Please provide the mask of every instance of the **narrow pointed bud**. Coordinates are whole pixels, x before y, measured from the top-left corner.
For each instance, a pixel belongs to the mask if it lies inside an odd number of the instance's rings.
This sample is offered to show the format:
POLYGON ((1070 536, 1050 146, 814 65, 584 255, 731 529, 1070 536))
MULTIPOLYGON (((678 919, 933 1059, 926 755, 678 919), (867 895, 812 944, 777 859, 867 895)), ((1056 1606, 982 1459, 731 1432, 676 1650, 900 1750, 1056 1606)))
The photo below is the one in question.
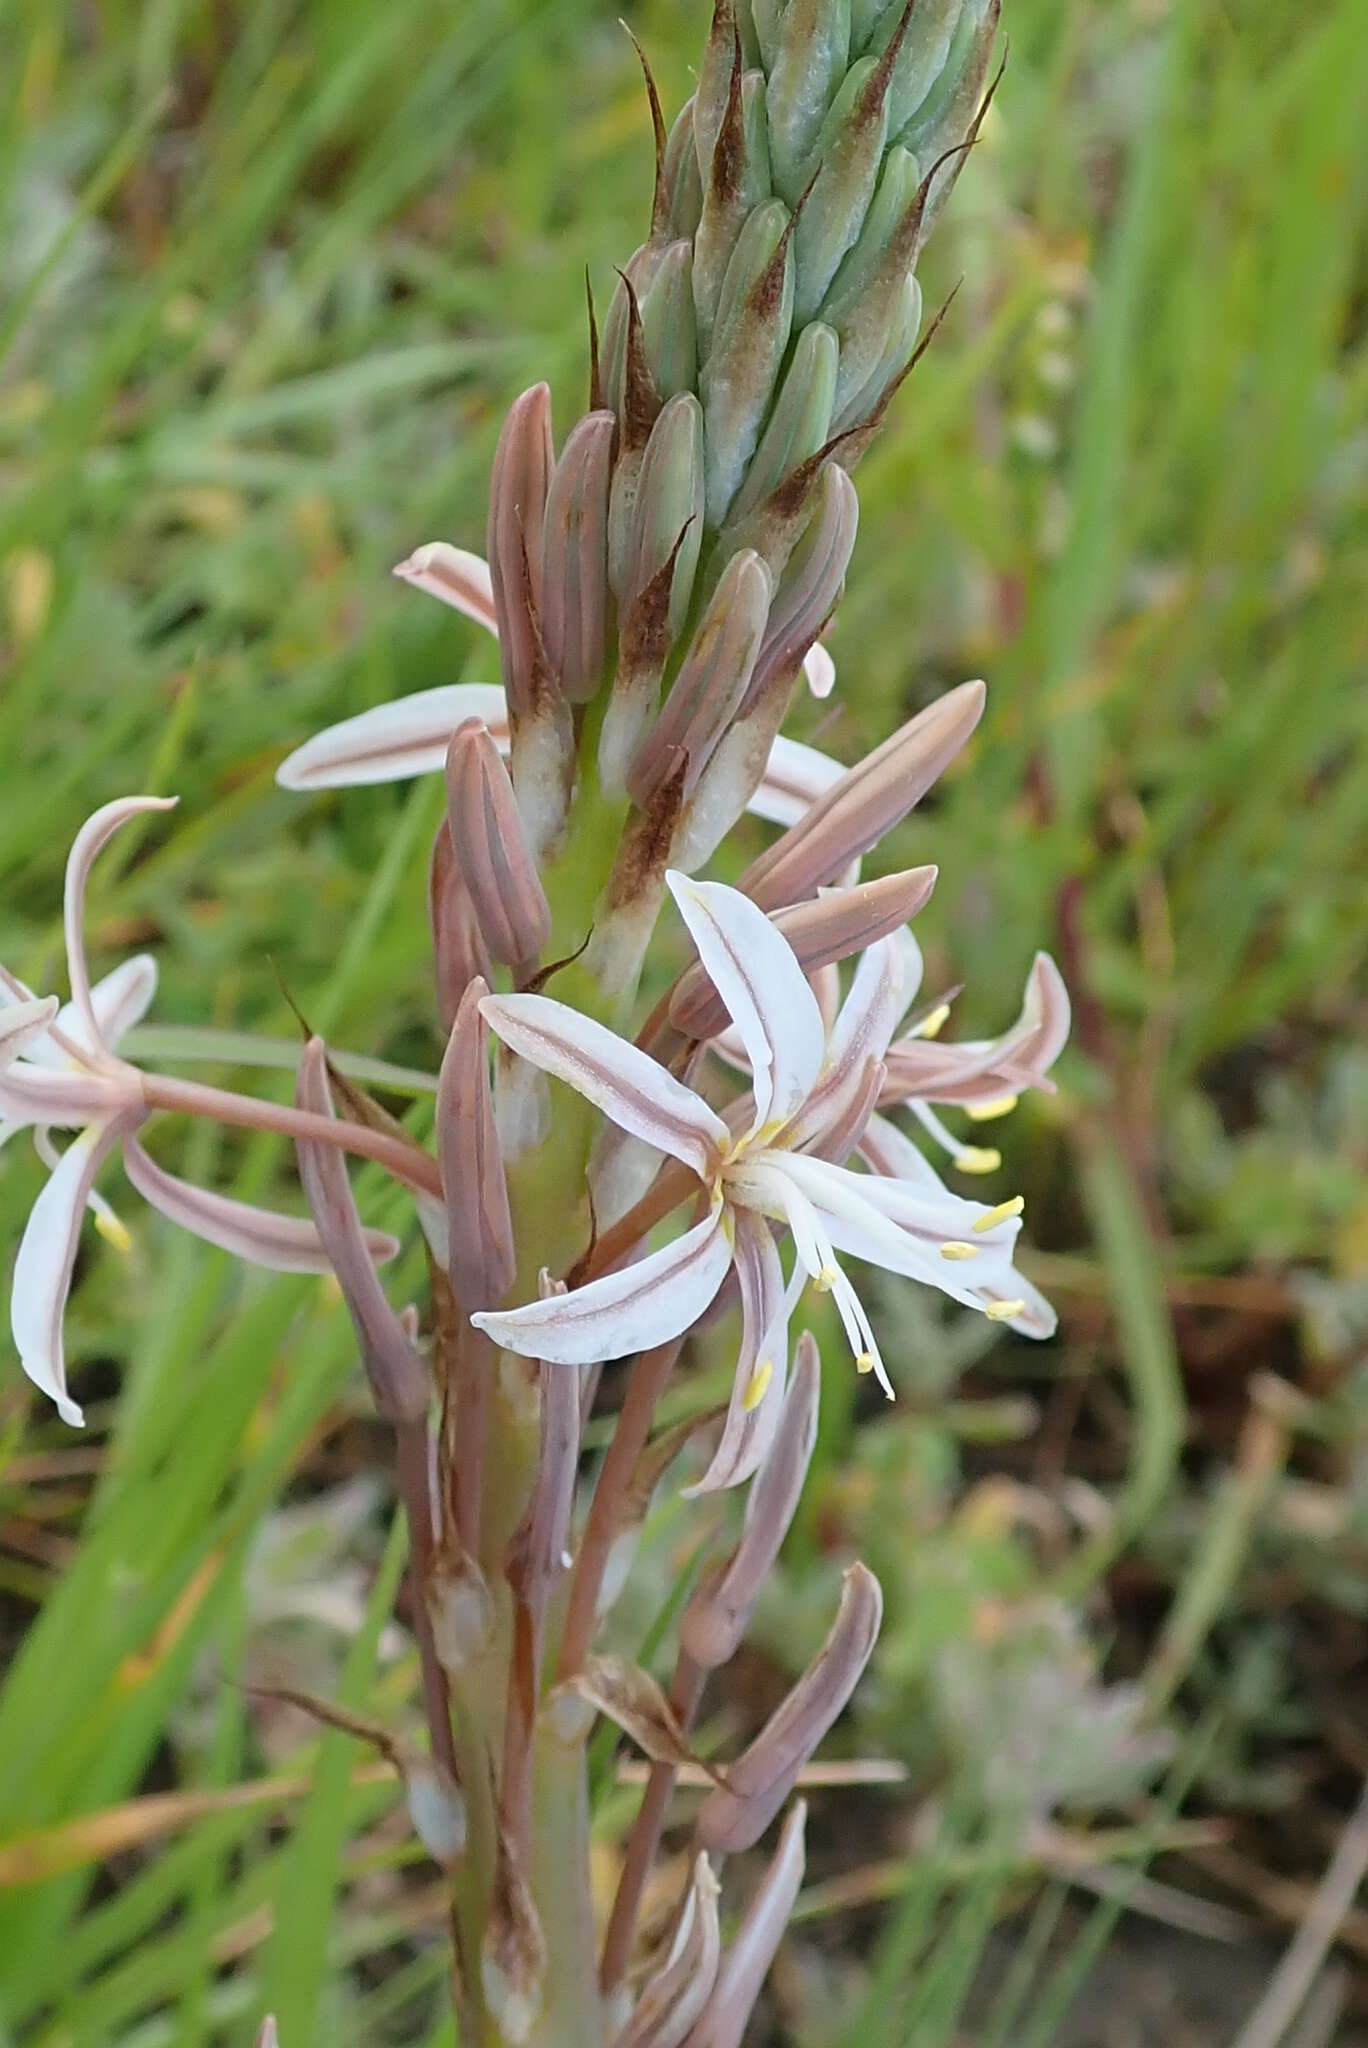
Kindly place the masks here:
POLYGON ((808 175, 809 158, 827 112, 848 65, 850 32, 850 0, 790 0, 780 22, 778 46, 768 79, 767 108, 775 189, 793 206, 808 175))
POLYGON ((761 691, 772 677, 796 675, 809 648, 817 640, 838 601, 856 538, 859 508, 857 493, 847 473, 835 463, 826 463, 819 476, 812 514, 806 531, 789 558, 775 594, 751 688, 761 691))
POLYGON ((888 98, 888 134, 899 138, 944 72, 964 9, 964 0, 916 0, 909 26, 894 8, 883 19, 870 47, 878 55, 894 50, 888 98))
POLYGON ((510 408, 501 433, 492 469, 487 534, 487 549, 498 632, 502 678, 513 718, 533 709, 537 627, 541 592, 541 555, 534 543, 541 532, 546 499, 554 462, 549 387, 541 382, 523 393, 510 408))
POLYGON ((792 324, 793 288, 792 232, 795 217, 776 199, 757 209, 746 222, 727 270, 719 303, 712 351, 700 375, 706 427, 706 500, 709 526, 719 526, 728 513, 757 444, 760 427, 771 403, 792 324))
POLYGON ((891 18, 896 20, 899 9, 899 0, 851 0, 851 55, 866 53, 880 28, 891 18))
POLYGON ((715 1576, 704 1580, 693 1593, 680 1619, 680 1648, 703 1670, 717 1669, 732 1658, 744 1637, 756 1600, 778 1557, 799 1501, 816 1438, 820 1384, 820 1357, 811 1332, 803 1332, 796 1349, 794 1369, 770 1452, 752 1483, 742 1535, 733 1556, 715 1576))
POLYGON ((429 912, 433 949, 438 1018, 444 1035, 450 1032, 465 987, 478 975, 490 980, 490 960, 474 906, 455 856, 445 816, 435 832, 429 868, 429 912))
POLYGON ((806 1804, 797 1800, 785 1820, 775 1852, 741 1922, 741 1926, 722 1957, 712 1992, 685 2048, 741 2048, 745 2030, 782 1939, 798 1895, 804 1873, 806 1804))
POLYGON ((697 1839, 714 1854, 738 1852, 753 1846, 788 1797, 802 1769, 850 1699, 877 1640, 882 1611, 882 1597, 878 1580, 859 1562, 846 1573, 838 1613, 822 1649, 757 1738, 728 1773, 727 1786, 710 1792, 697 1819, 697 1839))
POLYGON ((480 720, 466 720, 453 733, 446 764, 448 825, 455 855, 490 954, 522 975, 532 970, 551 932, 550 912, 506 769, 488 730, 480 720))
MULTIPOLYGON (((865 382, 848 397, 832 424, 834 435, 846 434, 874 413, 913 358, 916 349, 923 308, 921 286, 914 275, 904 281, 899 302, 881 354, 865 382)), ((837 451, 835 458, 850 467, 845 447, 837 451)))
MULTIPOLYGON (((974 139, 988 103, 983 96, 1000 16, 1000 0, 966 0, 940 77, 902 130, 901 142, 929 167, 961 141, 974 139)), ((923 242, 937 220, 967 159, 962 150, 944 162, 933 177, 920 230, 923 242)))
POLYGON ((664 165, 664 179, 668 199, 671 234, 692 240, 699 224, 702 206, 702 180, 694 137, 695 98, 691 96, 679 113, 668 135, 664 165))
POLYGON ((614 2037, 612 2048, 682 2048, 713 1990, 720 1958, 719 1886, 706 1854, 698 1854, 674 1938, 660 1966, 649 1977, 624 2028, 614 2037))
POLYGON ((750 11, 761 63, 767 74, 773 69, 779 52, 780 25, 787 0, 751 0, 750 11))
POLYGON ((470 981, 456 1014, 441 1067, 436 1104, 436 1139, 449 1227, 448 1277, 458 1301, 469 1311, 495 1307, 511 1287, 517 1265, 503 1161, 494 1121, 489 1056, 489 1032, 478 1006, 489 990, 482 978, 470 981))
POLYGON ((677 834, 673 864, 688 874, 696 872, 709 858, 745 811, 766 773, 772 751, 793 696, 793 680, 781 676, 757 690, 752 679, 742 707, 714 751, 689 800, 677 834))
MULTIPOLYGON (((300 1140, 297 1144, 300 1177, 313 1219, 330 1260, 352 1320, 376 1410, 396 1424, 416 1422, 425 1416, 428 1403, 427 1375, 418 1354, 379 1284, 351 1191, 343 1152, 335 1145, 300 1140)), ((334 1113, 328 1081, 327 1053, 322 1039, 310 1038, 299 1066, 296 1085, 296 1105, 313 1113, 331 1117, 334 1113)))
POLYGON ((911 810, 964 745, 980 720, 986 696, 985 684, 976 680, 960 685, 915 716, 815 802, 799 822, 779 837, 744 873, 738 886, 766 911, 800 901, 840 875, 851 862, 865 853, 911 810))
POLYGON ((624 274, 628 311, 622 401, 619 409, 620 431, 610 496, 609 517, 609 584, 621 600, 635 524, 637 491, 646 445, 662 406, 646 357, 639 303, 635 287, 624 274))
POLYGON ((633 760, 627 783, 637 805, 645 805, 663 785, 680 755, 685 763, 681 793, 690 794, 718 742, 744 698, 764 634, 771 589, 769 575, 759 557, 746 550, 729 562, 653 729, 633 760))
POLYGON ((628 282, 637 295, 647 290, 664 255, 665 243, 646 242, 636 250, 619 272, 604 324, 600 356, 602 401, 620 417, 622 412, 629 311, 628 282))
POLYGON ((771 197, 771 186, 763 74, 738 72, 704 192, 702 209, 695 242, 692 274, 699 352, 705 356, 714 343, 719 304, 727 271, 745 223, 754 209, 771 197))
POLYGON ((669 243, 653 281, 640 299, 645 357, 661 399, 666 400, 695 388, 698 366, 697 334, 692 285, 692 246, 690 240, 678 239, 669 243))
POLYGON ((616 421, 612 411, 599 410, 582 417, 568 437, 547 493, 542 540, 542 631, 547 660, 572 704, 592 698, 602 679, 606 631, 609 492, 616 421))
MULTIPOLYGON (((581 1427, 578 1374, 576 1368, 543 1363, 539 1367, 541 1414, 541 1448, 529 1503, 521 1523, 510 1540, 505 1559, 505 1574, 519 1602, 542 1615, 567 1569, 567 1550, 581 1427)), ((541 1291, 565 1293, 564 1283, 553 1283, 541 1291)))
POLYGON ((840 349, 835 331, 824 323, 812 322, 801 331, 760 442, 731 508, 731 520, 742 520, 759 508, 781 482, 825 444, 830 429, 840 349))
POLYGON ((661 411, 647 445, 637 486, 635 523, 625 554, 620 604, 626 622, 639 595, 668 562, 673 561, 664 626, 671 643, 687 615, 702 537, 704 469, 704 432, 702 408, 691 391, 672 398, 661 411))
MULTIPOLYGON (((775 910, 770 921, 781 931, 805 973, 811 975, 864 949, 905 925, 925 906, 935 886, 938 869, 928 864, 849 887, 821 892, 819 896, 775 910)), ((681 977, 669 1002, 670 1023, 693 1039, 713 1037, 727 1028, 727 1013, 701 963, 695 962, 681 977)))
POLYGON ((842 343, 835 407, 837 418, 845 416, 853 399, 877 376, 880 365, 897 345, 900 324, 906 310, 906 288, 915 260, 930 182, 923 178, 889 236, 876 267, 859 298, 848 313, 832 316, 842 343))
POLYGON ((852 326, 868 294, 899 225, 916 199, 920 178, 917 159, 897 144, 886 155, 874 199, 867 212, 857 238, 843 260, 822 303, 821 317, 844 335, 852 326))

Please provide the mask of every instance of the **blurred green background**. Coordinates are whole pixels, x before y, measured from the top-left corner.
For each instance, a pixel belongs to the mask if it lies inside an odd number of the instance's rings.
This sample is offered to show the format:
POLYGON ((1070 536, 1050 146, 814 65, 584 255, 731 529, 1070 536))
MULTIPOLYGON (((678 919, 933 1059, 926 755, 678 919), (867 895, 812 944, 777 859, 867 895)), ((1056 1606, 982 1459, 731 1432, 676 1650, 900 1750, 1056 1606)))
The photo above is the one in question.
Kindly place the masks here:
MULTIPOLYGON (((1226 2041, 1257 1994, 1264 1950, 1299 1923, 1368 1773, 1368 1051, 1368 757, 1363 672, 1368 643, 1368 46, 1360 0, 1008 0, 1008 77, 923 268, 929 305, 964 278, 950 317, 860 473, 862 533, 835 629, 838 693, 790 726, 848 759, 949 683, 985 674, 990 708, 976 741, 885 857, 939 862, 943 879, 917 929, 965 1036, 1002 1027, 1038 943, 1061 959, 1077 1014, 1060 1088, 997 1129, 1063 1335, 1043 1353, 996 1341, 892 1284, 878 1297, 903 1398, 892 1415, 833 1372, 813 1493, 718 1733, 747 1727, 822 1630, 840 1560, 859 1547, 885 1580, 890 1616, 844 1750, 902 1759, 907 1789, 816 1798, 810 1890, 757 2041, 1226 2041), (1098 1991, 1063 2008, 1106 1944, 1098 1991)), ((584 263, 600 298, 647 225, 649 136, 636 62, 609 4, 330 0, 8 0, 0 26, 0 958, 41 988, 60 976, 59 875, 73 829, 99 801, 136 788, 181 792, 176 824, 106 858, 90 899, 96 961, 148 943, 163 966, 156 1023, 291 1034, 281 983, 339 1046, 434 1065, 422 884, 440 792, 430 784, 306 803, 273 789, 277 759, 313 727, 402 691, 491 672, 477 631, 391 582, 389 565, 428 537, 481 546, 483 487, 503 404, 533 376, 550 377, 561 431, 585 403, 584 263)), ((10 1352, 0 1378, 0 2037, 66 2045, 244 2042, 269 2003, 287 2046, 445 2039, 441 1899, 355 1746, 249 1700, 241 1680, 307 1683, 401 1720, 414 1678, 405 1640, 386 1621, 399 1561, 342 1315, 321 1285, 247 1275, 111 1190, 135 1233, 125 1258, 91 1236, 67 1329, 84 1439, 32 1403, 10 1352)), ((633 9, 672 114, 706 30, 702 0, 633 9)), ((1315 1993, 1338 2041, 1363 2013, 1368 1911, 1348 1916, 1315 1993)), ((289 1175, 281 1148, 187 1134, 179 1158, 250 1195, 289 1175)), ((644 1628, 698 1534, 677 1503, 659 1515, 637 1593, 644 1628)), ((40 1169, 15 1145, 0 1180, 0 1241, 14 1244, 40 1169)), ((616 1792, 600 1808, 605 1873, 623 1812, 616 1792)))

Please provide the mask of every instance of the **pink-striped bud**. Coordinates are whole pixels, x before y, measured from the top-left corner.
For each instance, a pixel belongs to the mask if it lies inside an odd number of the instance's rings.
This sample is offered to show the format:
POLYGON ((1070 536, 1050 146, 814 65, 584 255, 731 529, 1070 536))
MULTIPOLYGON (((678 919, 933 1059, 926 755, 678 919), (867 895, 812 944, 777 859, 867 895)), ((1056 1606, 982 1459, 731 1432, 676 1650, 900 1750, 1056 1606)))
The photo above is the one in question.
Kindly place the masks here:
MULTIPOLYGON (((413 1422, 425 1417, 428 1403, 427 1375, 416 1350, 379 1284, 351 1191, 343 1151, 330 1143, 299 1140, 297 1146, 300 1177, 313 1219, 338 1281, 354 1327, 376 1409, 395 1423, 413 1422)), ((309 1041, 299 1067, 296 1088, 298 1107, 330 1118, 334 1113, 328 1081, 326 1047, 317 1036, 309 1041)))
POLYGON ((686 2048, 740 2048, 746 2027, 781 1941, 799 1891, 805 1867, 805 1802, 797 1801, 786 1818, 776 1851, 730 1946, 723 1955, 711 1995, 686 2044, 686 2048))
POLYGON ((516 1261, 504 1166, 494 1122, 488 1047, 489 1033, 479 1007, 489 988, 478 976, 469 982, 459 1005, 441 1067, 436 1106, 436 1139, 449 1228, 449 1280, 457 1299, 470 1311, 496 1306, 512 1285, 516 1261))
POLYGON ((682 2048, 712 1991, 720 1959, 719 1886, 706 1854, 697 1855, 677 1927, 660 1965, 648 1979, 624 2028, 615 2036, 611 2048, 682 2048))
POLYGON ((873 846, 911 810, 963 746, 979 722, 986 697, 985 684, 976 680, 958 686, 913 718, 838 781, 823 795, 745 871, 738 886, 763 908, 770 910, 808 898, 873 846))
POLYGON ((474 906, 454 854, 446 818, 441 820, 434 837, 429 869, 429 911, 433 948, 438 1018, 443 1032, 449 1034, 463 993, 473 977, 491 978, 490 960, 474 906))
POLYGON ((454 853, 490 954, 522 975, 531 969, 551 933, 550 911, 526 837, 511 782, 488 729, 479 719, 464 720, 452 736, 446 762, 448 825, 454 853))
POLYGON ((882 1613, 882 1595, 875 1576, 858 1562, 846 1575, 837 1617, 822 1649, 758 1737, 728 1773, 727 1786, 711 1792, 698 1815, 697 1838, 713 1853, 739 1852, 755 1844, 790 1793, 803 1766, 846 1705, 875 1645, 882 1613))
POLYGON ((634 800, 641 806, 662 786, 680 756, 686 760, 682 793, 690 794, 745 696, 764 633, 771 592, 770 579, 761 559, 746 549, 729 561, 654 727, 633 760, 627 783, 634 800))
POLYGON ((811 1332, 803 1332, 797 1347, 794 1370, 771 1449, 752 1484, 743 1532, 735 1552, 716 1577, 702 1582, 690 1599, 680 1620, 680 1647, 702 1670, 716 1669, 732 1657, 744 1636, 756 1599, 777 1558, 797 1506, 816 1438, 820 1384, 820 1357, 811 1332))
POLYGON ((858 525, 858 500, 854 484, 842 468, 828 462, 819 475, 811 521, 784 569, 772 604, 764 638, 751 683, 751 692, 760 693, 771 678, 795 675, 837 603, 855 542, 858 525))
MULTIPOLYGON (((935 866, 923 866, 836 891, 776 911, 770 920, 782 933, 806 974, 858 952, 906 924, 927 903, 939 873, 935 866)), ((681 977, 670 999, 670 1022, 690 1038, 713 1037, 727 1028, 727 1013, 702 964, 695 962, 681 977)))
POLYGON ((496 451, 491 478, 487 534, 487 549, 499 640, 502 676, 511 716, 515 721, 535 709, 547 683, 540 627, 541 585, 541 537, 547 497, 554 462, 549 387, 541 382, 523 393, 509 409, 496 451))
POLYGON ((603 409, 584 416, 570 433, 548 488, 543 529, 541 587, 542 631, 547 660, 571 702, 582 702, 593 696, 600 682, 604 663, 607 583, 608 510, 615 417, 603 409))

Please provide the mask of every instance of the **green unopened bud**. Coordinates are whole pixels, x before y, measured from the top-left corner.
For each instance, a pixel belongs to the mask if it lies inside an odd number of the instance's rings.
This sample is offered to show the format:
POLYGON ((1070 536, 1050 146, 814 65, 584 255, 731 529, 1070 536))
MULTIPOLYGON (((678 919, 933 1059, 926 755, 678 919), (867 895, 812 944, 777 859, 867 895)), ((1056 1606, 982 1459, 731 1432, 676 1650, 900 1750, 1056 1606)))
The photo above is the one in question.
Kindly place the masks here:
POLYGON ((797 269, 794 316, 807 320, 821 304, 844 255, 857 238, 875 188, 886 135, 887 68, 874 58, 865 58, 851 69, 824 123, 815 148, 816 179, 796 237, 797 269))
POLYGON ((832 423, 833 433, 844 434, 871 414, 894 381, 908 365, 915 350, 922 316, 922 293, 917 277, 905 278, 896 313, 879 359, 866 381, 847 401, 832 423))
POLYGON ((807 179, 809 155, 848 64, 850 36, 850 0, 791 0, 780 21, 778 46, 768 79, 767 106, 774 189, 793 206, 807 179))
POLYGON ((713 349, 700 377, 706 422, 707 479, 706 496, 708 525, 716 527, 727 514, 756 446, 760 425, 769 407, 791 328, 793 299, 792 231, 795 217, 776 199, 755 210, 739 239, 723 285, 713 349))
POLYGON ((730 512, 734 521, 754 511, 781 482, 823 445, 830 429, 840 352, 835 331, 822 323, 810 323, 799 336, 764 433, 730 512))
POLYGON ((765 82, 762 72, 737 77, 735 94, 729 103, 705 186, 702 211, 695 243, 693 278, 699 342, 704 354, 712 343, 725 276, 747 217, 772 193, 765 106, 765 82))
MULTIPOLYGON (((1000 0, 966 0, 940 76, 902 131, 901 142, 929 167, 948 150, 974 136, 987 106, 982 97, 1000 14, 1000 0)), ((967 152, 959 152, 942 165, 932 180, 920 227, 921 240, 926 237, 947 200, 965 162, 967 152)))
POLYGON ((822 317, 840 331, 851 323, 906 210, 915 200, 920 177, 916 158, 899 144, 889 149, 875 194, 857 238, 841 264, 823 302, 822 317))
POLYGON ((644 806, 670 776, 681 756, 685 760, 682 794, 691 793, 718 742, 744 698, 765 631, 771 592, 770 578, 760 557, 746 550, 729 562, 653 729, 633 760, 627 783, 636 803, 644 806))
MULTIPOLYGON (((907 32, 899 38, 888 95, 889 133, 897 137, 921 106, 944 69, 965 0, 917 0, 907 32)), ((894 8, 881 21, 870 46, 879 54, 898 36, 899 16, 894 8)))
POLYGON ((659 242, 649 242, 640 246, 629 259, 619 275, 604 322, 600 350, 600 373, 604 404, 622 416, 625 369, 630 310, 629 282, 638 296, 648 289, 664 256, 666 244, 659 242))
POLYGON ((779 53, 780 28, 786 0, 752 0, 750 9, 760 60, 767 73, 772 69, 779 53))
POLYGON ((899 0, 851 0, 851 23, 850 46, 852 55, 863 54, 875 43, 878 31, 888 18, 896 20, 899 9, 899 0))
POLYGON ((647 445, 637 485, 635 524, 626 559, 622 599, 624 615, 647 584, 673 555, 674 569, 668 602, 667 625, 670 640, 679 632, 687 612, 702 536, 703 512, 704 434, 702 407, 691 391, 672 398, 661 411, 647 445))
POLYGON ((652 282, 641 298, 641 315, 645 356, 657 389, 663 400, 694 389, 697 376, 697 340, 692 285, 692 243, 681 238, 670 243, 652 282))
POLYGON ((601 678, 604 657, 609 486, 616 418, 607 410, 587 414, 570 433, 554 473, 547 497, 543 535, 542 596, 542 629, 547 658, 571 702, 585 701, 594 694, 601 678))
POLYGON ((663 173, 671 230, 674 235, 691 238, 697 230, 701 213, 703 188, 694 139, 694 114, 695 100, 692 96, 685 104, 670 130, 666 146, 663 173))

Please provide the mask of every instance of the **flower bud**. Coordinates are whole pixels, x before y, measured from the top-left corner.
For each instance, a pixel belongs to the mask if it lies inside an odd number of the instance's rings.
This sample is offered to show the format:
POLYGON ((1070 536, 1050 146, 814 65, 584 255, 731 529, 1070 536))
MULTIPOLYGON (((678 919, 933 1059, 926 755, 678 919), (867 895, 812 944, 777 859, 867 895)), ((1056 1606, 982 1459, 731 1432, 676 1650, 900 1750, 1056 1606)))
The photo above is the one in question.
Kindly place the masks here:
POLYGON ((729 96, 735 79, 741 68, 740 34, 733 0, 715 0, 708 38, 699 69, 697 90, 691 103, 696 160, 701 179, 706 186, 719 134, 724 123, 729 96))
POLYGON ((698 1854, 677 1927, 661 1965, 650 1975, 625 2025, 613 2039, 612 2048, 682 2048, 712 1991, 720 1959, 719 1886, 706 1854, 698 1854))
POLYGON ((839 347, 834 330, 822 323, 812 322, 799 335, 763 435, 730 511, 734 522, 757 510, 782 481, 826 443, 836 387, 839 347))
POLYGON ((733 1853, 753 1846, 790 1793, 800 1771, 846 1705, 873 1650, 881 1621, 882 1597, 877 1579, 859 1562, 846 1573, 838 1613, 822 1649, 756 1739, 728 1773, 726 1786, 710 1792, 697 1819, 697 1839, 713 1853, 733 1853))
MULTIPOLYGON (((916 348, 923 307, 921 287, 915 275, 904 280, 900 298, 882 353, 866 381, 850 395, 832 424, 834 434, 846 434, 871 415, 894 383, 910 363, 916 348)), ((846 462, 846 450, 844 446, 836 452, 836 460, 846 462)))
POLYGON ((613 412, 602 409, 582 417, 568 437, 547 494, 542 541, 542 632, 548 661, 570 702, 582 702, 593 696, 602 678, 605 642, 609 487, 616 422, 613 412))
POLYGON ((700 353, 705 354, 712 347, 720 297, 727 269, 746 220, 771 194, 763 74, 738 72, 704 189, 703 205, 694 246, 693 285, 700 353))
POLYGON ((491 479, 487 534, 487 550, 498 630, 502 676, 511 715, 515 718, 533 707, 541 588, 541 552, 538 544, 553 464, 549 387, 541 382, 520 395, 508 412, 495 455, 491 479))
POLYGON ((760 58, 767 73, 773 69, 779 50, 779 33, 786 0, 751 0, 750 11, 760 58))
POLYGON ((449 1226, 448 1275, 457 1299, 470 1311, 496 1306, 513 1283, 516 1261, 504 1166, 494 1122, 488 1048, 489 1032, 478 1005, 489 990, 483 979, 471 980, 459 1006, 442 1063, 436 1102, 436 1138, 449 1226))
MULTIPOLYGON (((929 900, 939 871, 928 864, 830 892, 774 911, 772 918, 807 975, 865 949, 910 921, 929 900)), ((669 1001, 669 1018, 674 1027, 694 1039, 712 1038, 727 1028, 727 1011, 700 962, 695 962, 680 978, 669 1001)))
POLYGON ((692 284, 692 246, 690 240, 678 239, 669 244, 653 279, 640 298, 645 356, 659 394, 665 401, 679 393, 693 391, 697 377, 697 336, 692 284))
MULTIPOLYGON (((423 1364, 379 1284, 349 1184, 344 1154, 337 1146, 323 1141, 297 1141, 300 1177, 314 1222, 331 1262, 350 1315, 377 1411, 395 1423, 421 1421, 429 1405, 427 1377, 423 1364)), ((316 1036, 307 1045, 297 1074, 296 1101, 300 1108, 330 1118, 334 1113, 328 1082, 326 1047, 316 1036)))
POLYGON ((887 152, 875 194, 856 239, 844 258, 822 303, 821 317, 842 332, 850 327, 867 295, 898 225, 916 199, 920 178, 917 159, 898 144, 887 152))
POLYGON ((706 425, 706 500, 709 526, 719 526, 731 505, 757 443, 759 429, 771 403, 791 327, 793 299, 792 233, 795 217, 780 201, 769 201, 750 216, 739 237, 723 283, 711 351, 700 378, 706 425))
POLYGON ((900 16, 896 7, 890 8, 881 21, 870 46, 875 55, 894 51, 888 95, 888 135, 899 137, 944 71, 963 8, 963 0, 916 0, 908 27, 906 11, 900 16))
POLYGON ((855 541, 858 522, 858 497, 847 473, 835 463, 825 463, 819 477, 815 506, 806 531, 788 561, 776 591, 751 687, 761 691, 771 677, 795 675, 837 603, 855 541))
POLYGON ((668 201, 671 233, 691 240, 698 227, 702 205, 702 182, 694 136, 694 97, 690 97, 675 120, 668 136, 663 169, 664 182, 668 201))
POLYGON ((474 906, 454 854, 447 822, 444 816, 435 832, 429 868, 429 914, 433 946, 438 1018, 444 1035, 450 1032, 460 1000, 469 982, 477 975, 490 980, 490 961, 474 906))
POLYGON ((487 728, 479 720, 466 720, 453 733, 446 764, 448 823, 453 849, 489 952, 522 976, 532 969, 551 932, 550 910, 527 841, 509 777, 487 728))
POLYGON ((669 776, 678 756, 685 759, 682 793, 691 793, 713 750, 743 700, 764 634, 771 588, 768 573, 757 555, 745 550, 728 564, 654 727, 632 761, 627 784, 637 805, 645 805, 669 776))
POLYGON ((800 901, 842 873, 848 864, 868 850, 911 810, 965 743, 980 719, 987 691, 978 680, 963 683, 915 716, 825 793, 743 873, 738 886, 767 912, 800 901))
POLYGON ((621 417, 622 408, 630 300, 628 284, 638 295, 648 288, 663 258, 666 244, 648 241, 636 250, 620 271, 604 322, 600 353, 600 367, 603 403, 621 417))
POLYGON ((680 1620, 680 1648, 703 1670, 714 1670, 731 1659, 745 1634, 756 1599, 776 1561, 797 1506, 816 1439, 820 1385, 820 1357, 811 1332, 803 1332, 796 1349, 794 1373, 785 1397, 774 1441, 751 1486, 742 1535, 733 1556, 715 1576, 704 1579, 692 1595, 680 1620))
POLYGON ((793 206, 808 176, 810 156, 824 117, 845 73, 849 56, 850 0, 789 0, 779 24, 778 45, 769 73, 766 95, 774 189, 793 206))

